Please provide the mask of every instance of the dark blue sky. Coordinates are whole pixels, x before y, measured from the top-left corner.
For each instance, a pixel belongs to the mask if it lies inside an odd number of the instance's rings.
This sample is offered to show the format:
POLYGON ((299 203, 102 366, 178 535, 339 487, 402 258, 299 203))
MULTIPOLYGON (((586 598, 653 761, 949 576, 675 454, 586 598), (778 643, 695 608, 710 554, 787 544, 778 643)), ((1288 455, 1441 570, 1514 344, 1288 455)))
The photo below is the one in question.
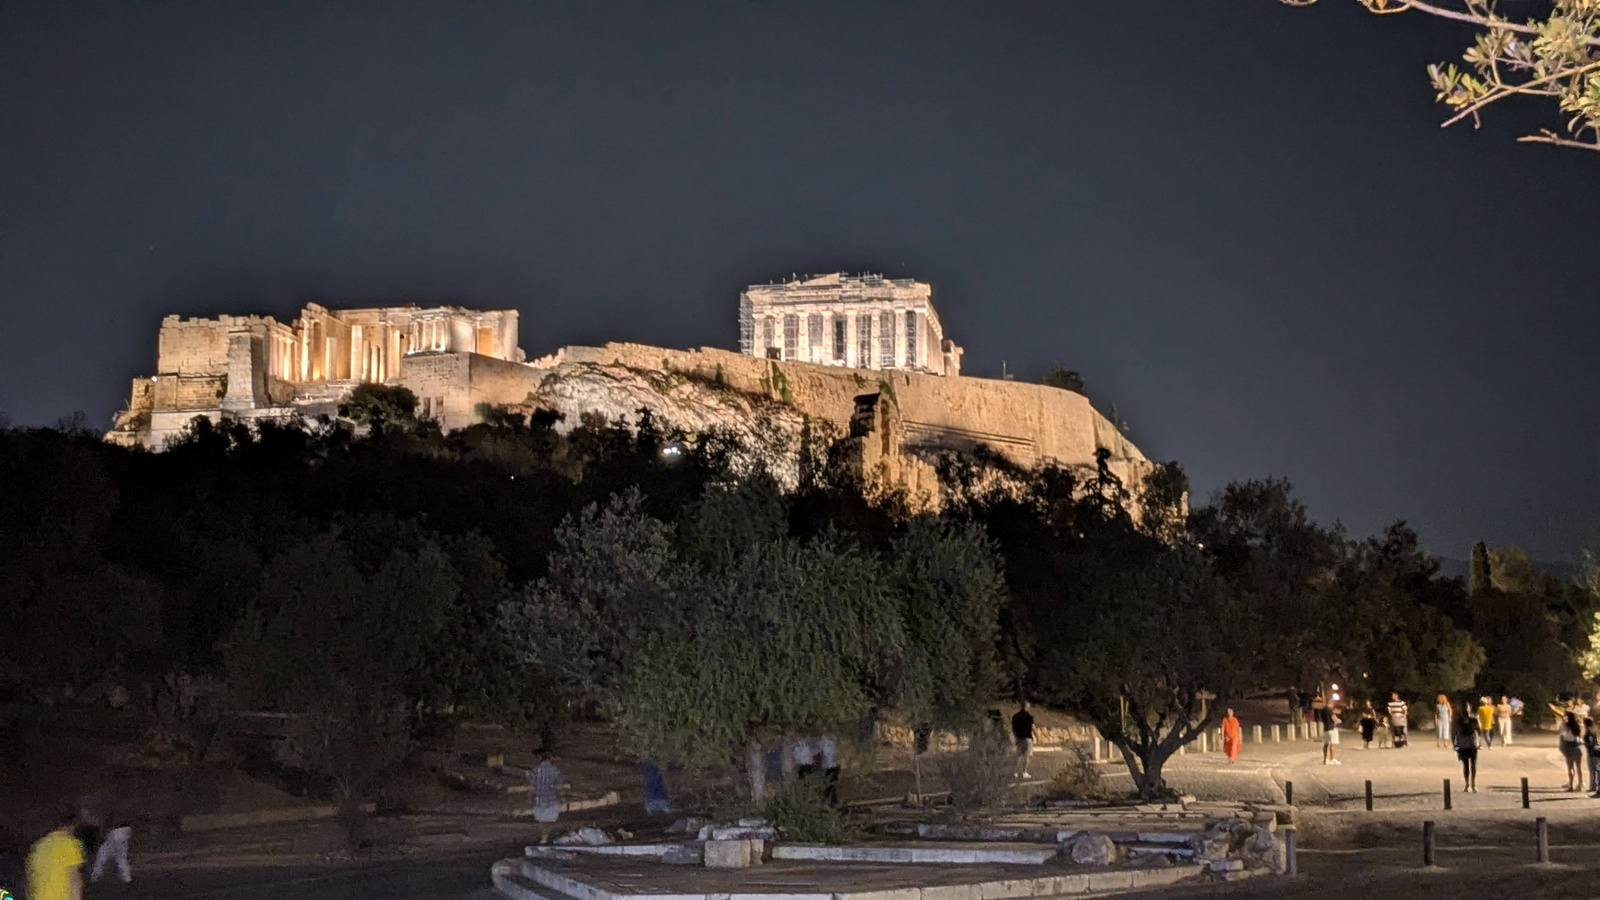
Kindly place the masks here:
POLYGON ((1514 144, 1515 127, 1559 121, 1552 110, 1492 111, 1483 131, 1441 130, 1423 65, 1459 54, 1469 32, 1412 14, 1374 18, 1347 0, 1296 10, 1268 0, 936 4, 928 3, 67 3, 12 0, 0 5, 0 300, 7 324, 0 359, 0 406, 18 423, 48 422, 79 408, 100 424, 126 400, 128 378, 151 372, 161 315, 265 312, 289 319, 303 302, 449 301, 522 310, 522 345, 533 356, 567 343, 632 340, 675 346, 733 345, 739 286, 792 272, 869 269, 931 281, 949 334, 966 346, 968 373, 1036 378, 1058 360, 1085 373, 1092 398, 1119 411, 1150 456, 1184 462, 1201 500, 1230 478, 1288 476, 1318 516, 1364 534, 1406 517, 1435 552, 1462 558, 1472 540, 1525 544, 1538 558, 1571 559, 1600 517, 1600 429, 1596 428, 1600 155, 1514 144))

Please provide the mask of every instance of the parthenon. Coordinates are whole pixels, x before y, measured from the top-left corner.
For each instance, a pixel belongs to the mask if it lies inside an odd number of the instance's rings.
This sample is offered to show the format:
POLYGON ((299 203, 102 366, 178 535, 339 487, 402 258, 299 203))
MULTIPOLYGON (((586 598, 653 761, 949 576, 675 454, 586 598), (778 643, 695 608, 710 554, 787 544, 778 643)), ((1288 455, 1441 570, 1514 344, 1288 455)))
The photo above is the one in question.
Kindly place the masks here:
POLYGON ((878 370, 901 369, 959 376, 962 349, 944 336, 942 325, 931 300, 931 285, 911 279, 889 279, 879 275, 834 273, 778 283, 751 285, 741 294, 739 310, 740 351, 761 358, 878 370))

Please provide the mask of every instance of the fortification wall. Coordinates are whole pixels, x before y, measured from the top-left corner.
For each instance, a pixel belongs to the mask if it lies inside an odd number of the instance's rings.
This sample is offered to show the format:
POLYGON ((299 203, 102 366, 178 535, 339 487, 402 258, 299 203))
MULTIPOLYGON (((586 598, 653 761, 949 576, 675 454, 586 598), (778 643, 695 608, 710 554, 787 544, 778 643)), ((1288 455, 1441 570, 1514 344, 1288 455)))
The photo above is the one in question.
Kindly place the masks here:
POLYGON ((180 319, 175 315, 164 319, 159 333, 157 374, 202 375, 224 374, 228 368, 228 327, 217 319, 180 319))
POLYGON ((1043 385, 963 376, 943 376, 903 371, 871 372, 798 362, 765 360, 710 347, 684 351, 629 343, 609 343, 599 347, 569 347, 529 364, 546 368, 570 361, 679 372, 787 402, 802 412, 847 430, 857 396, 878 392, 893 394, 907 447, 968 449, 981 443, 1024 466, 1052 463, 1069 466, 1092 464, 1097 447, 1110 449, 1114 472, 1127 479, 1147 465, 1144 455, 1080 394, 1043 385))

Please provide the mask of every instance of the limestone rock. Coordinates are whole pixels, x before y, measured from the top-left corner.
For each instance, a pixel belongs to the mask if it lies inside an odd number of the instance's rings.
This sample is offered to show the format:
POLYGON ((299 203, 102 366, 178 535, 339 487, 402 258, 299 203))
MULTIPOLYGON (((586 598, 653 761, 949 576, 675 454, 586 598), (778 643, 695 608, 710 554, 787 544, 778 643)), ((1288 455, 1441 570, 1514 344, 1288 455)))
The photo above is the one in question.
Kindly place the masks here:
POLYGON ((1271 831, 1259 826, 1255 831, 1244 843, 1239 853, 1246 868, 1254 869, 1264 869, 1280 874, 1284 869, 1285 863, 1283 846, 1271 831))
POLYGON ((1073 862, 1081 865, 1106 866, 1115 862, 1117 858, 1117 847, 1110 837, 1101 833, 1084 833, 1072 844, 1071 857, 1073 862))
POLYGON ((799 482, 800 447, 803 433, 823 426, 793 406, 748 393, 723 388, 674 373, 588 363, 565 363, 548 371, 526 401, 531 406, 555 410, 565 416, 557 429, 563 432, 582 423, 584 416, 601 415, 612 421, 639 422, 641 409, 647 411, 658 428, 695 435, 716 431, 734 437, 734 466, 766 465, 775 479, 788 490, 799 482))
POLYGON ((702 864, 704 860, 704 850, 699 844, 686 844, 672 847, 662 854, 661 861, 666 864, 687 865, 691 864, 696 865, 702 864))
POLYGON ((553 839, 552 844, 556 846, 584 845, 593 846, 600 846, 613 843, 612 839, 598 828, 586 826, 559 836, 553 839))
POLYGON ((708 840, 704 846, 704 865, 708 868, 745 868, 760 861, 759 851, 755 851, 750 840, 708 840))
POLYGON ((666 833, 675 834, 697 833, 708 824, 706 819, 695 817, 685 817, 677 820, 666 828, 666 833))
POLYGON ((1241 860, 1235 859, 1220 859, 1209 862, 1209 869, 1214 872, 1223 872, 1236 871, 1244 868, 1244 864, 1241 860))

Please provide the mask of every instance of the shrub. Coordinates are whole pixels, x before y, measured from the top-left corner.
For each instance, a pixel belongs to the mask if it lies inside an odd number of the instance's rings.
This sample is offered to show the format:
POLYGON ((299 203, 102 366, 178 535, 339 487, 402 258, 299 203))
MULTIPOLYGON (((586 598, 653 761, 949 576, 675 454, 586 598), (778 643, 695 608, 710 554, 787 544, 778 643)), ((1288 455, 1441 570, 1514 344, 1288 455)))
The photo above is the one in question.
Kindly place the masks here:
POLYGON ((959 811, 966 812, 998 806, 1010 789, 1017 760, 1010 744, 1002 735, 988 730, 971 735, 964 749, 941 757, 936 764, 937 771, 949 787, 952 805, 959 811))
POLYGON ((1067 744, 1065 755, 1066 765, 1052 776, 1050 794, 1054 799, 1085 799, 1103 796, 1103 788, 1099 769, 1094 762, 1091 754, 1081 743, 1067 744))
POLYGON ((859 837, 860 829, 826 798, 822 778, 818 776, 806 776, 786 785, 771 795, 765 805, 765 817, 782 831, 787 840, 832 844, 847 843, 859 837))

